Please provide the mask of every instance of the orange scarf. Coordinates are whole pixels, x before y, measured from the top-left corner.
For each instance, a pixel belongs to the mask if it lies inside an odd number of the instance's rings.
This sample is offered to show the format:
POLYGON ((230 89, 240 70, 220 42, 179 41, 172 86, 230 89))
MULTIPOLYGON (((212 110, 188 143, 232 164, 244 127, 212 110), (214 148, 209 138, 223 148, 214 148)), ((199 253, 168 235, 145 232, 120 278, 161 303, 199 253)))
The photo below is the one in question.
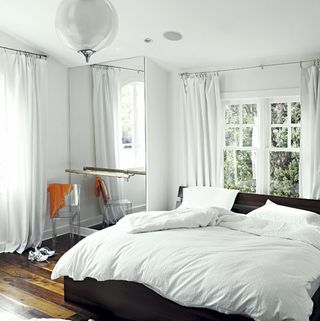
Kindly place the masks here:
POLYGON ((65 206, 65 196, 70 193, 72 189, 72 185, 70 184, 49 184, 48 189, 49 194, 50 192, 50 218, 52 219, 56 214, 59 210, 65 206))
POLYGON ((99 197, 101 194, 103 199, 105 205, 109 202, 109 198, 108 193, 106 188, 105 183, 100 176, 96 176, 95 180, 94 189, 94 193, 96 197, 99 197))

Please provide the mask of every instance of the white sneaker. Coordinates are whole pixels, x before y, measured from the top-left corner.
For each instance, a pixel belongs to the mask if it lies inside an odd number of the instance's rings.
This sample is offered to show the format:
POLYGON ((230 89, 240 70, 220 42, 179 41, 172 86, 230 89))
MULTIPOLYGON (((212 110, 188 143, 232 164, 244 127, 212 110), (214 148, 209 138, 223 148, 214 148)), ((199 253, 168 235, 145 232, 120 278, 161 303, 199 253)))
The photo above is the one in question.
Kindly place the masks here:
POLYGON ((35 261, 35 260, 39 262, 46 262, 44 261, 48 262, 48 257, 50 256, 46 255, 43 255, 39 250, 35 249, 34 253, 33 251, 29 251, 28 258, 31 262, 35 261))
POLYGON ((43 247, 38 250, 38 252, 39 250, 42 255, 47 255, 48 257, 52 257, 55 253, 55 251, 53 250, 51 250, 47 247, 43 247))

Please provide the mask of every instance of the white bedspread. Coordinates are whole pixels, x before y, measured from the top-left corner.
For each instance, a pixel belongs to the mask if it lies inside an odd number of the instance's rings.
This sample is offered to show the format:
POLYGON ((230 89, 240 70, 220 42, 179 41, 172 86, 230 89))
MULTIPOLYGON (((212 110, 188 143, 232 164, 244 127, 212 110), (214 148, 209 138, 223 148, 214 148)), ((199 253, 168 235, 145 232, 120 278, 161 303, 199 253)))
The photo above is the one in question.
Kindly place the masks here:
POLYGON ((311 298, 320 284, 320 229, 314 226, 302 226, 271 222, 242 215, 216 208, 209 208, 197 210, 177 210, 170 212, 155 212, 135 214, 125 217, 117 225, 93 234, 80 242, 65 254, 59 261, 53 271, 52 279, 66 275, 78 281, 90 277, 99 280, 124 280, 142 283, 161 295, 182 305, 193 307, 204 307, 226 313, 244 314, 260 321, 277 321, 283 320, 308 321, 312 311, 313 304, 311 298))

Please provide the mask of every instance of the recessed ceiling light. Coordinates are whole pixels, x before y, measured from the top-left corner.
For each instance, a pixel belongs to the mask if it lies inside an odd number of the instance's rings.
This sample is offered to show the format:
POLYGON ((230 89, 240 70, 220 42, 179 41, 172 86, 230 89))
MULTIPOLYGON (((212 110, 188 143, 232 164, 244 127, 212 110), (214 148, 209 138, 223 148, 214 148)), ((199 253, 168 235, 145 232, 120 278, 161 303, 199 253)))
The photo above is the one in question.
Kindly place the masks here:
POLYGON ((163 34, 164 38, 166 38, 168 40, 173 41, 177 41, 181 40, 183 36, 182 35, 181 33, 174 31, 168 31, 163 34))
POLYGON ((150 38, 145 38, 144 41, 146 43, 150 43, 154 41, 150 38))

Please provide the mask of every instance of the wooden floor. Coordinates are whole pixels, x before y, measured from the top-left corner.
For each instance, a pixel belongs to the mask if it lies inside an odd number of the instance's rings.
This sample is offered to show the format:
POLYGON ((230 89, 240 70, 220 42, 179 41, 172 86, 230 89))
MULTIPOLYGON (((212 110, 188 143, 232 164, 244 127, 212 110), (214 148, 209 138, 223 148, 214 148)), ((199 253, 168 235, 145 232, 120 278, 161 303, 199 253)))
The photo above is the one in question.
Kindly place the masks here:
MULTIPOLYGON (((22 319, 37 318, 57 318, 66 319, 74 321, 87 321, 90 317, 96 321, 107 321, 115 319, 100 314, 96 311, 90 311, 75 305, 65 302, 63 293, 64 291, 63 278, 52 281, 50 278, 51 272, 57 261, 72 245, 68 235, 58 237, 57 248, 57 255, 51 258, 48 263, 31 262, 27 260, 27 252, 21 255, 17 254, 0 254, 0 320, 5 321, 1 314, 5 315, 9 314, 14 315, 22 319)), ((51 241, 45 241, 42 245, 51 247, 51 241)))

